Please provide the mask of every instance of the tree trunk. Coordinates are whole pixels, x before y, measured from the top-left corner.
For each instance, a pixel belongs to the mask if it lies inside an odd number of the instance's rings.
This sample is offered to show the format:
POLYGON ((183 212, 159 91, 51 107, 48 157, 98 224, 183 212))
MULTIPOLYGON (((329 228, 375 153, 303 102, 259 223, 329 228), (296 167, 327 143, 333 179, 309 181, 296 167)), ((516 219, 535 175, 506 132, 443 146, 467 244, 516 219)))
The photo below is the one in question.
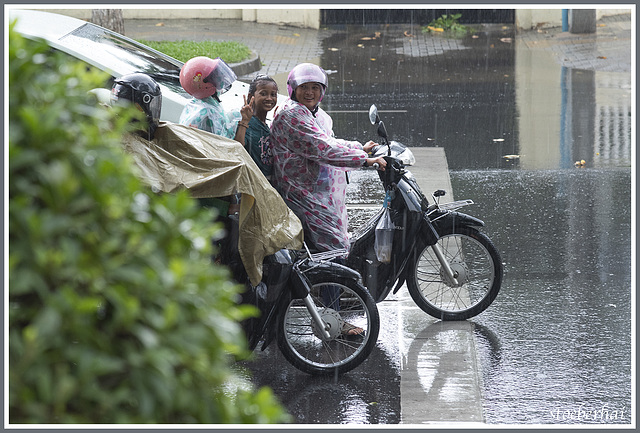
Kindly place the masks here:
POLYGON ((91 22, 124 35, 124 21, 122 9, 92 9, 91 22))

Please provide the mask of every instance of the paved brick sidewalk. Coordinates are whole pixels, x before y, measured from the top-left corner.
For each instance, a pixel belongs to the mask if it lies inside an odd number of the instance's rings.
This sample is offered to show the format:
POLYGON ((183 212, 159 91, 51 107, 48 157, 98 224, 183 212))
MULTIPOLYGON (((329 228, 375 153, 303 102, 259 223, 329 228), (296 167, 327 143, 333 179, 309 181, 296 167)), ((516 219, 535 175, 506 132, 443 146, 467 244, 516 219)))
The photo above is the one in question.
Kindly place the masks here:
POLYGON ((517 38, 529 49, 538 49, 551 51, 561 65, 570 68, 614 72, 631 72, 631 40, 631 14, 625 14, 605 17, 597 21, 596 34, 574 34, 563 32, 561 28, 555 28, 540 30, 533 30, 520 33, 517 38))
POLYGON ((319 57, 322 53, 322 40, 333 33, 329 30, 319 30, 232 20, 219 19, 197 20, 186 19, 166 20, 161 23, 157 20, 147 20, 136 19, 125 21, 125 34, 135 39, 160 40, 174 41, 181 40, 188 40, 199 41, 205 40, 222 41, 237 41, 245 44, 260 57, 262 68, 248 75, 253 77, 257 72, 272 75, 288 72, 297 64, 319 57))
MULTIPOLYGON (((339 28, 307 29, 288 26, 219 19, 198 20, 188 19, 167 20, 161 23, 157 20, 136 20, 125 20, 125 34, 131 38, 154 40, 231 40, 244 43, 260 57, 262 68, 239 78, 249 79, 259 73, 274 75, 288 72, 298 63, 317 60, 323 54, 323 41, 337 32, 339 28)), ((631 14, 604 17, 597 22, 597 31, 593 34, 574 34, 563 32, 560 27, 540 30, 530 30, 517 33, 515 37, 516 49, 551 50, 561 65, 572 68, 617 72, 631 72, 631 14)), ((402 37, 405 25, 394 25, 384 30, 398 34, 402 41, 395 49, 398 54, 422 57, 442 54, 447 51, 466 49, 461 42, 451 39, 436 38, 428 34, 423 34, 413 25, 413 38, 402 37)))

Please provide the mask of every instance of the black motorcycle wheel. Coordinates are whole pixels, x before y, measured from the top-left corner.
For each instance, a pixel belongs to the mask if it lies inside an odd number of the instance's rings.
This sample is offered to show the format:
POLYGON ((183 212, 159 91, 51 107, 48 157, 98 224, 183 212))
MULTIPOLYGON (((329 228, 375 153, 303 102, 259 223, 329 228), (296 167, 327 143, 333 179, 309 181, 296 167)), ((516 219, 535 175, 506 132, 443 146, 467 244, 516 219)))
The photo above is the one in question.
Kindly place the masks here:
POLYGON ((489 307, 498 294, 502 283, 503 269, 499 253, 489 238, 478 230, 470 227, 457 226, 437 230, 440 236, 438 244, 453 270, 458 276, 456 284, 447 277, 432 248, 423 242, 414 261, 410 265, 407 281, 408 290, 415 303, 424 311, 432 316, 442 320, 465 320, 479 314, 489 307))
POLYGON ((379 316, 376 304, 364 287, 354 281, 327 274, 312 281, 311 297, 321 317, 331 325, 330 338, 321 335, 302 299, 291 300, 278 319, 278 345, 285 358, 294 366, 304 372, 315 375, 328 375, 341 374, 351 370, 361 364, 368 356, 376 344, 379 331, 379 316), (359 335, 345 335, 349 325, 363 329, 359 335))

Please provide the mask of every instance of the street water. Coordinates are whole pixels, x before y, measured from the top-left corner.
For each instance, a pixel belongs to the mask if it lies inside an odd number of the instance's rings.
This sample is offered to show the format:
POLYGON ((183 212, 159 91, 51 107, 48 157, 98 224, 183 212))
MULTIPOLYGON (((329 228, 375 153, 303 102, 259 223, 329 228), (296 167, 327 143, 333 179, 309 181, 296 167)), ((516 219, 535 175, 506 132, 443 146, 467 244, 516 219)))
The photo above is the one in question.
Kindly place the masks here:
MULTIPOLYGON (((526 49, 510 27, 486 26, 473 38, 456 39, 432 38, 428 44, 418 44, 413 34, 421 31, 419 27, 351 26, 337 28, 323 43, 324 54, 316 61, 330 73, 329 90, 321 105, 333 116, 335 136, 363 141, 377 138, 366 114, 371 103, 376 103, 391 138, 411 147, 435 146, 445 148, 455 199, 472 199, 476 204, 464 210, 486 222, 485 231, 501 252, 505 268, 504 283, 496 301, 481 315, 470 320, 474 327, 482 380, 483 417, 487 424, 627 424, 631 422, 631 334, 632 306, 631 253, 632 189, 631 74, 564 68, 548 51, 526 49)), ((261 382, 274 388, 298 423, 400 423, 398 347, 385 338, 398 327, 397 317, 384 316, 378 347, 356 373, 337 380, 307 377, 290 371, 279 353, 269 354, 281 376, 261 382)), ((384 193, 374 173, 358 173, 351 177, 349 202, 380 204, 384 193)), ((350 213, 351 226, 357 226, 366 216, 358 211, 350 213)), ((425 315, 426 336, 434 319, 425 315)))
POLYGON ((629 423, 631 419, 631 294, 630 181, 629 170, 624 168, 517 171, 462 171, 452 173, 453 189, 459 197, 471 197, 478 202, 472 213, 487 222, 487 230, 500 250, 505 264, 505 278, 500 295, 491 307, 473 321, 484 326, 493 341, 478 339, 484 383, 483 390, 485 418, 487 423, 594 423, 629 423))

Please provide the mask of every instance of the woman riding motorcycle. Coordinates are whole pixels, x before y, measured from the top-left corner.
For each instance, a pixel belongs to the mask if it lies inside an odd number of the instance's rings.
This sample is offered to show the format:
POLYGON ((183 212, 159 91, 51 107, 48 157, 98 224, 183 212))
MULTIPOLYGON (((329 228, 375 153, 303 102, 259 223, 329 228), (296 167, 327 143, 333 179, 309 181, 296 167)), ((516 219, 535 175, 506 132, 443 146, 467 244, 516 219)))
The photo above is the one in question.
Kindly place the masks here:
POLYGON ((271 140, 274 158, 274 183, 288 205, 302 221, 305 232, 305 241, 312 250, 323 251, 342 249, 348 252, 349 242, 347 230, 346 189, 347 180, 345 172, 378 163, 383 171, 387 162, 382 158, 369 158, 368 153, 377 143, 370 141, 364 145, 358 142, 335 138, 332 128, 332 118, 318 106, 326 91, 328 83, 327 75, 323 69, 314 64, 302 63, 293 68, 288 77, 287 86, 290 98, 276 116, 271 127, 271 140))

